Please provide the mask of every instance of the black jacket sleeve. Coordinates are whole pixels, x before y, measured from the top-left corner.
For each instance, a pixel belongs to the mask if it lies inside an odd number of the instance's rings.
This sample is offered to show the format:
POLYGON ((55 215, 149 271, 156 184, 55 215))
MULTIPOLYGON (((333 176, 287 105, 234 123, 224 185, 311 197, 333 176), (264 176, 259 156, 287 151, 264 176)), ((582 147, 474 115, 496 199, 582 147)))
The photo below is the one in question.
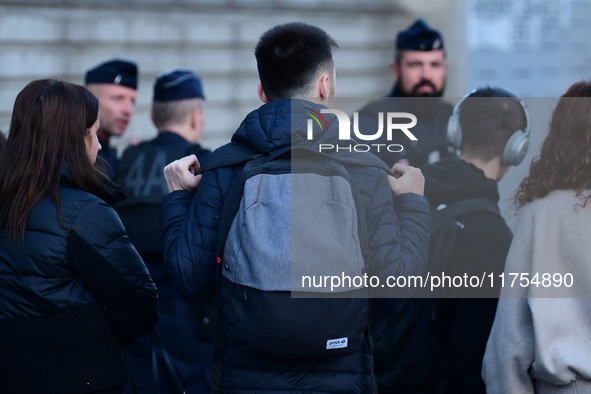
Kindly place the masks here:
POLYGON ((141 258, 125 233, 125 229, 115 211, 103 201, 94 199, 84 205, 78 213, 68 237, 67 259, 70 265, 78 277, 94 296, 98 304, 103 307, 121 343, 128 345, 153 329, 159 317, 156 287, 150 276, 146 267, 141 258))
POLYGON ((216 293, 217 273, 216 253, 215 248, 218 238, 219 218, 227 192, 240 169, 236 167, 229 167, 205 172, 195 195, 186 191, 176 191, 169 194, 164 201, 161 212, 161 236, 163 256, 169 275, 182 298, 189 304, 195 304, 211 298, 216 293))

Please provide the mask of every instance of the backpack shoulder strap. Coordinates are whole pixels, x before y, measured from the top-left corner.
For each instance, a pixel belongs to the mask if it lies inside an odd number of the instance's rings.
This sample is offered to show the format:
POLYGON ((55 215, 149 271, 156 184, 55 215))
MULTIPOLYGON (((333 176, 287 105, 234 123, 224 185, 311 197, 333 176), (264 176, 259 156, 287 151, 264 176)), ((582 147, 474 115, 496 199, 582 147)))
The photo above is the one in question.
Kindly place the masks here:
POLYGON ((449 204, 442 208, 441 209, 437 208, 437 210, 443 209, 455 218, 464 215, 479 212, 486 212, 497 215, 497 216, 501 216, 499 207, 491 201, 487 199, 481 198, 471 198, 473 199, 468 199, 449 204))
MULTIPOLYGON (((213 169, 235 165, 244 164, 249 161, 266 156, 248 145, 229 144, 215 150, 202 165, 198 172, 200 174, 213 169)), ((312 155, 320 155, 329 157, 344 164, 355 166, 366 166, 379 168, 391 175, 391 169, 381 160, 376 156, 368 152, 346 152, 348 151, 326 153, 316 151, 307 147, 292 146, 281 149, 268 156, 270 158, 266 161, 271 161, 285 154, 290 151, 304 152, 308 152, 312 155)))
POLYGON ((334 152, 328 153, 328 156, 344 164, 355 166, 375 167, 384 170, 388 175, 392 175, 391 169, 386 165, 383 161, 373 154, 368 152, 350 152, 345 151, 341 152, 334 152))
POLYGON ((380 159, 372 153, 368 152, 357 152, 341 151, 337 152, 333 151, 329 152, 320 152, 307 146, 294 146, 290 149, 296 153, 297 157, 312 156, 323 156, 347 165, 354 166, 375 167, 384 170, 387 174, 392 175, 391 169, 380 159))
POLYGON ((257 158, 266 156, 248 145, 228 144, 219 148, 212 153, 202 165, 197 174, 201 174, 207 171, 219 168, 232 166, 246 163, 257 158))
POLYGON ((370 252, 368 234, 368 228, 365 214, 366 212, 362 196, 360 190, 352 176, 348 173, 348 180, 351 187, 353 199, 354 201, 357 215, 358 229, 358 234, 362 253, 368 273, 374 271, 370 257, 370 252))

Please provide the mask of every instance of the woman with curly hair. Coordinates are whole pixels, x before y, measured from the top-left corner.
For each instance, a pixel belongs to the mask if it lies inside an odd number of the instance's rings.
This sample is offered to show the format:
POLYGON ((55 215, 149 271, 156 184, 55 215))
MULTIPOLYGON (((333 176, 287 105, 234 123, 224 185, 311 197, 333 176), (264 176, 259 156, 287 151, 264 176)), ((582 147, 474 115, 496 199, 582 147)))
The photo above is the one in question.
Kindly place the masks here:
POLYGON ((17 96, 10 126, 10 135, 0 157, 0 393, 120 393, 130 376, 123 348, 151 330, 159 319, 156 288, 142 260, 131 243, 119 218, 109 204, 124 196, 121 189, 112 184, 96 164, 97 154, 101 147, 96 134, 99 127, 99 104, 97 98, 81 86, 55 80, 37 80, 28 84, 17 96))
POLYGON ((591 196, 591 82, 584 81, 573 84, 560 99, 553 113, 549 133, 543 144, 540 155, 532 162, 528 176, 523 180, 516 193, 515 202, 518 209, 518 224, 505 266, 505 287, 501 294, 493 327, 488 342, 482 370, 488 393, 591 393, 591 299, 589 295, 591 272, 591 207, 589 203, 591 196), (508 273, 518 273, 520 283, 524 275, 530 281, 529 286, 521 287, 521 283, 510 286, 512 278, 508 273))

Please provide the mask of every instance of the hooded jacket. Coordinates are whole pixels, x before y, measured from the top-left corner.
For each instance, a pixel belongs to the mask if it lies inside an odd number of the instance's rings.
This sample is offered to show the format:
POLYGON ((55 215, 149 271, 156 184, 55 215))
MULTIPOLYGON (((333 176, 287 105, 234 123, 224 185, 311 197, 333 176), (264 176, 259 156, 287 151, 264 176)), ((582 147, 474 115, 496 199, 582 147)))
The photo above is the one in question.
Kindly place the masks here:
MULTIPOLYGON (((4 244, 6 237, 6 222, 0 230, 0 238, 3 244, 0 250, 0 393, 78 393, 99 391, 123 386, 130 376, 123 354, 122 344, 129 344, 152 329, 158 319, 158 309, 156 288, 142 260, 125 234, 125 230, 114 210, 104 201, 93 195, 74 187, 66 170, 63 174, 59 192, 62 226, 58 220, 57 209, 49 195, 33 207, 26 225, 24 242, 19 240, 4 244)), ((111 190, 112 202, 123 195, 121 188, 111 190)))
MULTIPOLYGON (((480 373, 485 348, 496 310, 497 299, 485 298, 478 299, 458 298, 446 300, 437 306, 429 299, 410 300, 414 312, 418 314, 418 320, 413 323, 406 322, 408 309, 376 317, 372 321, 372 331, 376 338, 376 355, 380 354, 379 363, 375 364, 380 393, 412 393, 416 392, 435 393, 485 393, 485 388, 480 373), (382 337, 397 338, 397 329, 404 332, 409 324, 413 325, 411 336, 402 341, 404 345, 391 346, 390 350, 377 347, 383 343, 382 337), (442 308, 443 312, 435 321, 431 321, 434 308, 442 308)), ((456 217, 464 226, 458 233, 452 253, 451 265, 444 273, 451 275, 473 275, 482 276, 482 272, 498 274, 502 272, 512 236, 502 216, 488 212, 476 212, 456 217), (447 271, 453 268, 453 274, 447 271)), ((482 170, 456 157, 452 156, 422 168, 425 179, 425 194, 431 206, 448 205, 475 198, 488 200, 496 205, 499 200, 497 181, 486 178, 482 170)))
MULTIPOLYGON (((172 192, 165 200, 161 216, 163 253, 171 278, 186 301, 194 303, 210 298, 216 291, 216 248, 220 210, 229 187, 241 170, 242 166, 233 166, 205 172, 195 195, 185 191, 172 192)), ((314 360, 265 359, 227 343, 222 356, 222 393, 340 393, 371 393, 373 364, 369 336, 352 355, 347 356, 314 360)), ((414 194, 404 194, 394 198, 390 190, 386 173, 381 169, 369 167, 356 167, 348 169, 360 190, 365 207, 369 232, 368 236, 372 263, 379 267, 394 267, 397 273, 408 275, 422 273, 428 250, 430 215, 425 197, 414 194)), ((266 104, 249 114, 224 149, 239 145, 246 145, 265 155, 305 140, 305 130, 296 128, 292 133, 292 112, 305 112, 305 107, 326 108, 312 103, 287 99, 266 104)), ((337 118, 330 118, 328 130, 338 130, 337 118)), ((330 133, 319 134, 315 142, 322 142, 330 133)))
MULTIPOLYGON (((484 383, 480 375, 481 367, 487 340, 493 322, 498 300, 494 298, 463 298, 448 300, 448 311, 452 317, 449 339, 443 362, 449 370, 446 380, 446 393, 485 393, 484 383)), ((465 227, 459 232, 452 257, 455 272, 481 276, 483 272, 496 275, 502 273, 512 239, 512 233, 501 216, 486 212, 475 212, 457 218, 465 227)), ((483 171, 471 164, 453 156, 422 168, 426 179, 425 194, 431 205, 449 204, 472 198, 482 198, 498 204, 499 195, 497 182, 484 176, 483 171)))

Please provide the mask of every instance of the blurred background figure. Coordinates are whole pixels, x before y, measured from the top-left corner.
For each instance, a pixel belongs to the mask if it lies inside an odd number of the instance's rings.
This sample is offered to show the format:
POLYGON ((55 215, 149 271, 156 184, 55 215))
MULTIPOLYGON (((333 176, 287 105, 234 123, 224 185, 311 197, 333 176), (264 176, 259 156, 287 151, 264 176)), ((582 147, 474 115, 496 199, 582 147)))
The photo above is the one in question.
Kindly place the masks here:
POLYGON ((409 27, 398 34, 395 47, 394 62, 390 65, 395 81, 394 87, 387 97, 442 97, 445 87, 447 67, 442 36, 439 31, 432 29, 423 19, 418 19, 409 27))
POLYGON ((114 59, 106 62, 86 71, 85 82, 87 89, 99 99, 100 105, 100 128, 98 134, 102 149, 98 155, 108 163, 109 177, 113 180, 117 179, 119 163, 116 149, 110 146, 110 139, 114 136, 119 137, 123 135, 134 112, 135 107, 138 72, 136 64, 128 61, 114 59))
POLYGON ((84 87, 56 80, 37 80, 28 84, 16 99, 10 129, 10 137, 0 155, 0 237, 2 244, 0 251, 0 393, 122 393, 122 387, 130 379, 122 345, 129 345, 154 327, 158 319, 158 298, 155 285, 139 255, 127 237, 121 221, 110 205, 125 196, 120 188, 111 186, 107 177, 95 164, 100 145, 97 138, 99 101, 84 87))
MULTIPOLYGON (((122 152, 133 136, 143 140, 151 139, 149 117, 152 82, 160 72, 174 66, 197 69, 208 82, 208 117, 216 120, 209 123, 205 143, 213 149, 229 141, 237 123, 258 104, 252 92, 259 84, 251 54, 261 32, 255 28, 302 20, 332 32, 342 49, 334 56, 339 66, 339 96, 342 101, 349 97, 376 98, 387 94, 392 85, 392 73, 388 66, 392 60, 392 42, 399 31, 407 29, 419 17, 443 34, 448 68, 444 95, 458 98, 475 87, 489 85, 510 86, 524 97, 559 97, 567 86, 591 75, 591 46, 583 45, 591 33, 591 2, 577 0, 534 1, 530 0, 481 0, 475 1, 455 0, 344 0, 337 2, 330 0, 279 0, 241 1, 238 7, 236 0, 196 0, 181 2, 175 0, 110 2, 91 0, 80 3, 63 2, 52 4, 31 0, 3 2, 0 6, 0 51, 2 55, 0 71, 0 129, 7 131, 14 98, 30 80, 54 76, 77 83, 84 83, 83 71, 111 58, 133 59, 141 69, 135 113, 124 136, 111 138, 109 145, 122 152)), ((363 103, 356 103, 348 113, 362 107, 363 103)))
POLYGON ((591 145, 591 82, 586 81, 573 84, 560 99, 552 115, 549 132, 543 144, 540 155, 531 163, 529 174, 521 183, 515 196, 518 224, 505 267, 505 273, 528 273, 532 282, 528 287, 505 288, 501 294, 492 330, 487 344, 482 373, 489 394, 562 393, 591 393, 591 343, 588 339, 591 335, 591 300, 588 293, 591 262, 591 246, 589 242, 591 231, 591 173, 590 169, 591 145), (560 286, 556 286, 556 276, 549 274, 571 275, 572 292, 560 292, 560 286), (552 279, 544 278, 543 273, 547 273, 552 279))
MULTIPOLYGON (((425 177, 425 194, 432 208, 432 228, 428 272, 452 275, 480 275, 484 272, 502 274, 512 237, 512 233, 500 213, 498 183, 512 166, 519 165, 527 151, 529 138, 529 114, 524 103, 510 92, 500 87, 483 87, 470 92, 455 106, 447 137, 461 153, 460 158, 453 155, 421 168, 425 177), (443 223, 448 217, 456 228, 456 222, 462 223, 454 233, 443 223)), ((380 393, 485 394, 485 388, 480 373, 486 343, 495 314, 497 298, 470 298, 479 294, 461 289, 450 295, 458 298, 427 298, 411 299, 394 313, 375 315, 372 326, 376 348, 375 367, 380 393)), ((485 297, 499 296, 489 292, 485 297)))
MULTIPOLYGON (((168 193, 162 170, 168 163, 194 153, 200 162, 204 162, 211 152, 199 145, 205 118, 204 102, 205 98, 201 80, 193 71, 184 69, 173 69, 160 74, 154 83, 151 118, 158 131, 156 138, 125 149, 120 165, 118 180, 128 193, 128 199, 115 206, 133 242, 146 264, 159 289, 161 318, 158 324, 158 328, 169 352, 183 388, 188 393, 209 393, 213 347, 212 343, 218 304, 214 301, 194 306, 187 305, 180 297, 168 276, 161 252, 159 219, 162 202, 168 193)), ((153 392, 150 339, 147 335, 128 348, 131 368, 138 392, 153 392)), ((174 387, 165 365, 162 361, 159 367, 160 393, 173 392, 174 387)))
POLYGON ((420 121, 412 130, 418 141, 410 141, 404 134, 393 134, 391 142, 387 140, 387 133, 383 133, 374 143, 379 144, 401 144, 406 148, 400 152, 390 152, 384 147, 375 154, 391 167, 397 162, 419 167, 425 164, 435 162, 449 154, 446 141, 447 121, 452 111, 452 105, 441 100, 445 88, 447 67, 443 38, 439 31, 432 29, 423 19, 418 19, 407 29, 399 32, 396 41, 394 59, 391 68, 395 81, 394 86, 386 98, 371 103, 359 111, 359 130, 364 134, 374 134, 379 127, 378 121, 380 113, 397 112, 408 112, 414 114, 420 121))
MULTIPOLYGON (((426 195, 432 207, 439 207, 444 203, 448 209, 455 207, 457 213, 452 216, 462 224, 455 239, 450 261, 440 268, 451 275, 480 275, 484 272, 497 276, 502 273, 513 234, 504 219, 498 206, 500 198, 498 184, 511 168, 520 164, 528 151, 530 135, 529 112, 524 102, 513 93, 503 88, 494 86, 476 89, 456 105, 448 130, 448 139, 461 154, 459 158, 454 155, 422 168, 426 178, 426 195)), ((435 370, 446 371, 442 375, 445 381, 444 394, 485 394, 486 390, 481 375, 482 359, 497 307, 499 291, 497 287, 493 294, 488 293, 485 298, 473 298, 479 293, 457 292, 457 298, 443 299, 443 311, 438 325, 440 346, 436 349, 440 358, 435 370)))
POLYGON ((6 137, 2 131, 0 129, 0 151, 1 151, 6 143, 6 137))

